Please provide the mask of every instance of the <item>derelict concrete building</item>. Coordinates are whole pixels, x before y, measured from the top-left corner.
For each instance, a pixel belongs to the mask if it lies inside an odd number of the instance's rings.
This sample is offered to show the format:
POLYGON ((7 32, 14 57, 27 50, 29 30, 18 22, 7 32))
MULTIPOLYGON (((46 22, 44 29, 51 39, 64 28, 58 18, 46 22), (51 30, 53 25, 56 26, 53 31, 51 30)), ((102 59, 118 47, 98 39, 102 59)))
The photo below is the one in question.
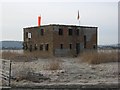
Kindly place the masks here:
POLYGON ((24 45, 23 43, 24 50, 31 51, 31 52, 38 51, 41 55, 52 56, 69 56, 73 55, 73 56, 78 54, 87 49, 96 49, 97 47, 97 27, 82 26, 68 25, 62 25, 53 24, 49 25, 45 25, 41 26, 31 27, 24 28, 24 45))

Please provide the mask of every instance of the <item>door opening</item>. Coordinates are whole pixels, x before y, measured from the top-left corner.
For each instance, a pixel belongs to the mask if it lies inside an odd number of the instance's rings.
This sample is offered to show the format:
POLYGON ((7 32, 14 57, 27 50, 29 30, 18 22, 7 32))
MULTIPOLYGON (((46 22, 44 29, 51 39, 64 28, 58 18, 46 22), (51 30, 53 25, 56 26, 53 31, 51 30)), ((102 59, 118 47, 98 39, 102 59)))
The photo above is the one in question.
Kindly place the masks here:
POLYGON ((76 54, 79 54, 80 52, 80 43, 76 43, 76 54))

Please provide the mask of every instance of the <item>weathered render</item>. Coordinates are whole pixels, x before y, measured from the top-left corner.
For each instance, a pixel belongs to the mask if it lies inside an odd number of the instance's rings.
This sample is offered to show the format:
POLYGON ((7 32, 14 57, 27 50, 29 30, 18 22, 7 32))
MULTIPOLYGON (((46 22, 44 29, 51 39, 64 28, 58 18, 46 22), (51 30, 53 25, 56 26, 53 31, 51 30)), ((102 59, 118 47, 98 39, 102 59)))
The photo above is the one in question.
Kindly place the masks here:
POLYGON ((97 27, 80 26, 66 25, 56 25, 52 24, 54 25, 48 25, 33 27, 24 28, 24 45, 23 43, 24 50, 30 51, 31 52, 35 51, 39 51, 40 55, 53 56, 73 56, 77 55, 84 50, 89 49, 96 49, 97 47, 97 27))

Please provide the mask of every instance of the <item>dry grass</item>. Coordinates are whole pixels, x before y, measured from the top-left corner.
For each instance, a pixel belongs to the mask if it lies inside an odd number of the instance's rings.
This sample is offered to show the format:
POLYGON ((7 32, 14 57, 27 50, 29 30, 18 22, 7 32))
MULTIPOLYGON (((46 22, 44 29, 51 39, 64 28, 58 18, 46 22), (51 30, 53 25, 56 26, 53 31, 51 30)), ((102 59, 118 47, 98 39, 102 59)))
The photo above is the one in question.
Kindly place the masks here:
POLYGON ((49 78, 40 73, 36 73, 35 69, 34 71, 34 66, 32 66, 27 62, 22 62, 16 65, 17 66, 12 67, 12 79, 16 81, 16 82, 23 81, 30 81, 34 82, 39 83, 45 80, 48 80, 49 78))
POLYGON ((28 51, 24 51, 23 55, 24 53, 24 55, 29 57, 38 59, 39 58, 53 58, 53 56, 49 55, 49 51, 47 54, 47 52, 45 53, 38 51, 34 51, 30 52, 28 51))
POLYGON ((28 61, 29 58, 31 58, 30 55, 25 55, 15 52, 5 51, 3 52, 2 53, 2 59, 6 59, 14 61, 28 61))
POLYGON ((52 61, 45 65, 44 64, 44 69, 47 70, 61 70, 61 63, 59 59, 53 59, 52 61))
MULTIPOLYGON (((31 77, 30 77, 34 72, 34 71, 30 66, 25 63, 20 63, 22 64, 19 64, 17 68, 14 68, 13 73, 13 75, 17 81, 26 80, 31 80, 31 77)), ((34 78, 33 76, 32 78, 34 78)))
POLYGON ((97 64, 111 62, 117 62, 118 60, 118 53, 116 51, 106 52, 102 51, 104 52, 90 51, 85 51, 87 52, 83 52, 80 56, 80 59, 83 59, 81 60, 87 62, 91 64, 97 64))
POLYGON ((22 54, 14 52, 7 51, 3 51, 5 52, 2 52, 2 59, 14 60, 16 57, 21 56, 22 56, 22 54))
POLYGON ((2 54, 2 59, 6 59, 14 61, 30 61, 37 60, 39 58, 46 58, 44 54, 44 57, 42 57, 41 53, 37 52, 26 52, 22 53, 14 52, 7 51, 3 51, 2 54))

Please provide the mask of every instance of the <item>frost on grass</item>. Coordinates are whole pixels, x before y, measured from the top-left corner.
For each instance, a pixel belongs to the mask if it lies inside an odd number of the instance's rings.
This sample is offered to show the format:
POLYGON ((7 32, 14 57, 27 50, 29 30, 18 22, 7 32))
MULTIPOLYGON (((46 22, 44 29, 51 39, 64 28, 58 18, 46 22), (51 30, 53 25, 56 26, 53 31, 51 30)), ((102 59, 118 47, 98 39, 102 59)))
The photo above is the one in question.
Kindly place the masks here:
POLYGON ((12 73, 12 79, 17 81, 18 82, 24 80, 35 82, 43 82, 41 81, 46 80, 50 79, 46 77, 42 74, 38 73, 35 72, 31 66, 23 62, 24 63, 18 64, 17 68, 13 68, 12 73))
POLYGON ((44 69, 47 70, 61 70, 62 69, 61 66, 62 65, 60 61, 60 59, 54 58, 53 57, 52 61, 44 65, 44 69))

